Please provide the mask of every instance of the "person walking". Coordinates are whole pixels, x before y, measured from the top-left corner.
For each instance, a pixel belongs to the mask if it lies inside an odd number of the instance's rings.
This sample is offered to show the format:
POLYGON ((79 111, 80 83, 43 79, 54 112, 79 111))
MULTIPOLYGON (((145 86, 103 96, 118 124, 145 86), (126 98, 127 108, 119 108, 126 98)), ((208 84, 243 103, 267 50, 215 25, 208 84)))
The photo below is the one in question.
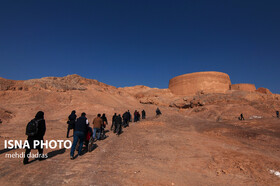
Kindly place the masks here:
POLYGON ((128 109, 127 113, 128 113, 129 122, 132 122, 132 117, 130 111, 128 109))
POLYGON ((140 121, 140 114, 137 110, 137 121, 140 121))
POLYGON ((86 117, 86 113, 83 112, 81 115, 82 116, 78 118, 76 123, 75 124, 74 138, 73 143, 71 148, 70 157, 72 159, 74 159, 74 154, 76 146, 79 139, 79 142, 78 155, 82 155, 82 151, 83 143, 86 137, 86 134, 88 130, 89 124, 88 119, 86 117))
POLYGON ((100 133, 101 132, 102 139, 105 139, 106 138, 105 131, 106 126, 108 123, 105 113, 103 113, 102 117, 101 117, 103 121, 103 125, 102 123, 100 130, 101 129, 100 133))
POLYGON ((116 124, 117 128, 116 132, 118 136, 122 133, 122 118, 120 114, 119 114, 116 119, 116 124))
POLYGON ((156 116, 158 116, 162 114, 159 108, 157 108, 156 111, 156 116))
POLYGON ((29 122, 26 128, 26 135, 28 135, 28 138, 27 138, 29 145, 30 148, 27 147, 25 152, 25 156, 23 162, 23 164, 28 164, 29 157, 28 157, 31 151, 31 149, 34 149, 34 141, 38 139, 39 143, 36 148, 38 149, 39 155, 39 160, 43 160, 43 149, 41 145, 44 141, 43 138, 45 134, 46 130, 46 124, 44 118, 44 112, 42 111, 38 111, 34 119, 29 122))
POLYGON ((146 117, 146 113, 144 109, 142 111, 142 119, 145 119, 146 117))
POLYGON ((129 127, 129 116, 128 112, 125 112, 122 116, 123 120, 123 124, 124 128, 127 127, 129 127))
POLYGON ((135 110, 134 115, 134 122, 137 122, 138 120, 138 114, 137 110, 135 110))
POLYGON ((93 138, 94 140, 97 133, 97 140, 98 140, 100 139, 101 127, 103 125, 103 121, 101 117, 101 114, 98 114, 96 118, 94 118, 93 123, 93 130, 94 128, 93 133, 93 138))
POLYGON ((243 113, 241 113, 239 119, 240 120, 245 120, 244 115, 243 117, 243 113))
POLYGON ((116 117, 117 117, 116 112, 113 116, 112 118, 111 132, 113 130, 114 133, 116 133, 116 117), (113 129, 114 129, 114 130, 113 129))
POLYGON ((279 111, 276 111, 276 115, 278 119, 279 117, 279 111))
POLYGON ((69 138, 69 133, 72 128, 73 130, 73 134, 74 136, 74 131, 76 119, 77 118, 76 113, 76 112, 74 109, 68 117, 68 121, 67 122, 68 126, 67 133, 67 138, 69 138))

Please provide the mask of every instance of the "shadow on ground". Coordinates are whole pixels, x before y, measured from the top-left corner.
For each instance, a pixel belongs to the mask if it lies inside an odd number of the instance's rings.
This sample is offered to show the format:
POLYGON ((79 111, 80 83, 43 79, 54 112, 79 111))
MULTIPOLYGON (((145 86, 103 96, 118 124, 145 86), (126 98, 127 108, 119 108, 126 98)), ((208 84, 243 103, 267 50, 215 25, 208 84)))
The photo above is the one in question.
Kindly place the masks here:
POLYGON ((8 152, 12 150, 16 150, 14 148, 12 149, 4 149, 0 150, 0 154, 2 154, 8 152))

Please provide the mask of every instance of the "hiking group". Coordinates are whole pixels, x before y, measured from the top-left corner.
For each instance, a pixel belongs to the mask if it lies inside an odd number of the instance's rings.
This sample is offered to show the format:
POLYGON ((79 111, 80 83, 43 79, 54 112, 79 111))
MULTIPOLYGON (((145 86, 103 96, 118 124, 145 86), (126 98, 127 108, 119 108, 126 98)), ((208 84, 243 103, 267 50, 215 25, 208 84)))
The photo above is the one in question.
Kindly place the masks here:
MULTIPOLYGON (((66 122, 70 125, 69 123, 75 123, 75 127, 68 127, 67 134, 67 138, 69 133, 69 128, 74 130, 73 137, 74 138, 73 143, 71 148, 70 157, 72 159, 74 159, 74 154, 78 141, 79 141, 78 153, 78 157, 82 155, 82 150, 84 142, 87 147, 89 145, 89 141, 91 137, 93 141, 106 139, 106 136, 107 138, 105 129, 108 124, 108 121, 106 116, 104 112, 102 116, 100 115, 102 114, 97 114, 97 117, 94 118, 92 123, 93 125, 93 130, 90 126, 89 128, 89 123, 86 117, 86 113, 82 113, 81 117, 76 120, 78 121, 74 122, 71 122, 70 119, 72 119, 76 118, 76 114, 75 117, 71 116, 76 111, 72 111, 68 118, 69 120, 70 121, 66 122)), ((121 115, 121 114, 114 113, 113 117, 112 118, 112 124, 110 129, 118 136, 123 132, 122 130, 123 126, 124 128, 129 127, 129 123, 130 123, 132 118, 131 114, 129 110, 127 111, 121 115)), ((135 111, 136 115, 134 115, 134 120, 135 122, 140 121, 140 116, 139 112, 135 111)), ((146 119, 146 114, 144 109, 142 112, 142 119, 146 119)))
MULTIPOLYGON (((68 117, 67 125, 68 124, 66 137, 69 138, 69 134, 72 129, 73 131, 73 142, 71 147, 70 156, 71 159, 74 159, 74 155, 76 148, 78 151, 78 156, 82 155, 83 144, 87 147, 91 141, 102 140, 106 138, 106 132, 110 132, 105 130, 106 126, 108 125, 108 121, 105 112, 103 115, 99 114, 94 118, 92 123, 93 125, 92 129, 84 111, 78 119, 74 109, 68 117)), ((39 153, 39 160, 45 159, 43 153, 43 148, 41 147, 41 143, 45 143, 43 138, 46 131, 46 123, 44 117, 44 112, 40 111, 35 115, 37 116, 29 122, 26 127, 26 134, 28 137, 27 139, 30 146, 26 148, 23 164, 28 164, 29 160, 28 156, 33 148, 34 140, 39 140, 40 144, 36 146, 35 149, 37 149, 39 153)), ((122 128, 129 127, 129 123, 132 122, 132 116, 129 110, 122 114, 123 115, 115 113, 112 118, 112 124, 110 129, 118 136, 123 132, 122 128)), ((135 109, 134 116, 134 122, 140 121, 140 113, 135 109)), ((142 119, 146 119, 146 114, 145 110, 142 110, 142 119)), ((160 110, 157 107, 156 114, 157 115, 161 114, 160 110)))
MULTIPOLYGON (((90 127, 88 119, 86 117, 86 113, 83 112, 79 118, 77 119, 76 111, 74 109, 68 117, 67 125, 68 124, 66 137, 69 138, 69 134, 70 130, 73 130, 73 141, 70 153, 70 158, 74 160, 74 152, 78 143, 78 155, 82 155, 82 150, 84 143, 87 147, 91 139, 93 141, 106 139, 107 138, 105 129, 108 124, 108 121, 105 112, 103 115, 99 114, 92 120, 93 128, 90 127)), ((29 156, 31 149, 35 149, 33 145, 35 140, 39 140, 39 144, 35 147, 38 151, 38 160, 44 160, 43 149, 40 144, 44 142, 43 138, 45 134, 46 130, 46 124, 43 111, 39 111, 31 121, 27 124, 26 129, 27 140, 30 146, 26 148, 25 155, 23 160, 23 164, 28 164, 29 156)), ((110 129, 119 136, 123 132, 122 129, 123 128, 129 127, 129 123, 132 122, 132 116, 129 110, 122 114, 122 115, 115 113, 112 118, 112 124, 110 129)), ((140 121, 140 113, 135 109, 134 116, 134 122, 140 121)), ((156 117, 162 114, 158 107, 156 110, 156 117)), ((142 119, 146 119, 146 114, 145 110, 142 110, 142 119)), ((243 114, 241 113, 239 118, 237 119, 241 120, 245 120, 243 114)), ((279 118, 279 111, 276 111, 276 117, 279 118)))

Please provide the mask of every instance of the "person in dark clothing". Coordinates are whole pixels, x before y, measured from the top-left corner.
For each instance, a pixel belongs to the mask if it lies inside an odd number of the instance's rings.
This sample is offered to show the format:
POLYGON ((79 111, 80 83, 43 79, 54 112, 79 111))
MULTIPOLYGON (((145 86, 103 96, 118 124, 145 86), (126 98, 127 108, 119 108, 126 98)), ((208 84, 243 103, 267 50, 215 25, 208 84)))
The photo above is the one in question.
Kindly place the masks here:
POLYGON ((112 118, 111 132, 112 130, 114 131, 114 133, 116 133, 116 118, 117 116, 116 113, 114 114, 112 118), (113 129, 114 129, 114 130, 113 129))
POLYGON ((129 127, 129 116, 128 112, 125 112, 122 117, 123 119, 123 126, 125 127, 129 127))
POLYGON ((101 117, 103 121, 103 124, 100 129, 101 131, 101 135, 104 140, 105 136, 106 138, 105 131, 106 126, 108 123, 105 113, 103 113, 102 117, 101 117))
POLYGON ((116 131, 117 135, 120 135, 122 132, 122 119, 120 113, 116 118, 116 124, 117 130, 116 131))
POLYGON ((85 139, 88 130, 89 124, 88 119, 86 117, 86 113, 83 112, 81 115, 82 116, 78 118, 75 124, 74 138, 73 143, 71 148, 70 157, 72 159, 74 159, 74 156, 75 148, 78 142, 79 139, 79 146, 78 155, 81 155, 82 147, 83 147, 83 143, 85 139))
POLYGON ((127 113, 128 113, 129 122, 132 122, 132 117, 130 111, 128 109, 127 113))
POLYGON ((156 109, 156 114, 157 116, 161 115, 161 112, 159 108, 156 109))
POLYGON ((245 120, 245 119, 242 113, 241 112, 239 119, 240 120, 245 120))
POLYGON ((137 110, 135 110, 134 115, 134 122, 137 122, 138 120, 138 114, 137 110))
POLYGON ((67 138, 69 138, 69 132, 72 128, 73 130, 73 134, 74 136, 74 131, 76 119, 77 117, 75 113, 77 112, 75 111, 74 109, 68 117, 68 121, 67 122, 68 126, 67 133, 67 138))
POLYGON ((146 118, 146 114, 145 110, 142 110, 142 119, 145 119, 146 118))
POLYGON ((106 123, 106 126, 108 122, 106 116, 104 112, 102 116, 103 117, 101 117, 104 123, 106 123))
POLYGON ((276 115, 278 119, 279 117, 279 111, 276 111, 276 115))
POLYGON ((140 121, 140 117, 141 117, 139 112, 137 110, 137 121, 140 121))
POLYGON ((36 135, 32 136, 28 136, 28 138, 27 138, 30 148, 26 148, 25 155, 23 162, 23 164, 28 164, 29 157, 28 159, 28 157, 31 151, 31 149, 34 149, 34 140, 39 140, 39 144, 36 148, 38 149, 39 155, 39 160, 43 160, 43 148, 41 147, 41 143, 45 142, 43 140, 46 130, 46 126, 44 118, 44 112, 40 111, 36 114, 36 115, 34 119, 37 123, 38 130, 36 135))

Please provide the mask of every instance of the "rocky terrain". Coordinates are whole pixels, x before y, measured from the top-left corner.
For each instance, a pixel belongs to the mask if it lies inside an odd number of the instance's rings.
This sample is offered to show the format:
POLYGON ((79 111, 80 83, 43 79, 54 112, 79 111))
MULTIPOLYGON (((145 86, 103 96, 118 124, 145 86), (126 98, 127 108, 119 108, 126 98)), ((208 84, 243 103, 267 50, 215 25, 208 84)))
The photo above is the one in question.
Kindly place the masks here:
POLYGON ((280 109, 280 95, 271 93, 268 89, 260 88, 254 91, 238 90, 228 90, 223 93, 209 93, 200 91, 193 95, 177 95, 172 93, 170 89, 160 89, 141 86, 118 88, 93 80, 76 75, 71 75, 64 77, 49 77, 24 81, 8 80, 0 77, 0 118, 2 122, 0 126, 0 139, 1 143, 0 152, 1 161, 0 166, 0 181, 1 185, 125 185, 276 185, 280 185, 280 179, 274 171, 280 171, 280 119, 275 117, 275 111, 280 109), (46 149, 44 153, 48 153, 50 158, 44 161, 35 161, 27 165, 22 165, 22 159, 13 159, 5 158, 5 154, 25 151, 21 149, 4 150, 4 139, 26 140, 25 129, 27 123, 35 116, 36 112, 40 110, 44 111, 47 125, 45 140, 58 139, 66 140, 67 118, 70 112, 75 109, 77 113, 86 112, 91 123, 97 113, 106 113, 110 126, 112 114, 145 109, 147 114, 147 119, 136 123, 131 123, 130 127, 124 129, 124 133, 118 137, 111 132, 107 133, 109 137, 102 141, 97 141, 97 149, 71 161, 69 157, 70 149, 46 149), (155 118, 155 110, 158 106, 164 115, 155 118), (239 122, 238 117, 242 112, 246 120, 239 122))

